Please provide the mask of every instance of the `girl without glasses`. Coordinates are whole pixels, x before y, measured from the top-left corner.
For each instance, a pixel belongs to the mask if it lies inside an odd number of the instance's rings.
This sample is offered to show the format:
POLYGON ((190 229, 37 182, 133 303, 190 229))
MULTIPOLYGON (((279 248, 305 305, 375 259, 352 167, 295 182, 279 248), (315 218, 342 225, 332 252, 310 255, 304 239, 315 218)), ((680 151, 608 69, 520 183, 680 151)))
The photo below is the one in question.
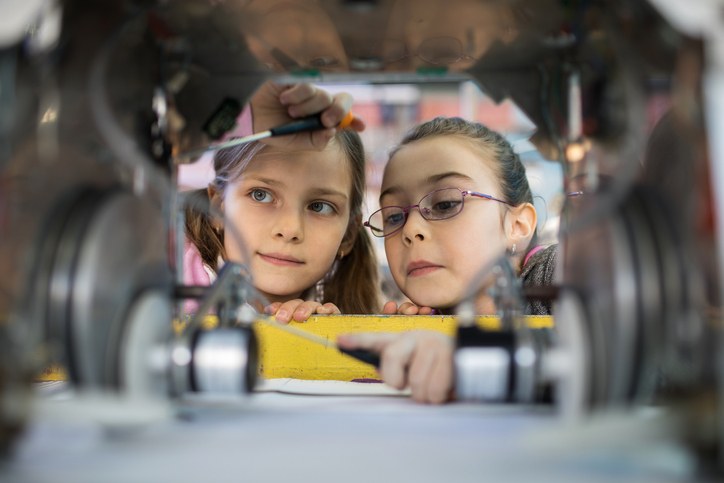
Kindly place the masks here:
MULTIPOLYGON (((378 308, 377 265, 369 234, 361 229, 361 210, 365 185, 365 155, 359 135, 352 131, 337 132, 330 130, 310 134, 272 138, 265 144, 257 142, 220 150, 214 156, 215 179, 207 189, 196 191, 187 213, 186 232, 188 239, 185 255, 186 284, 208 284, 225 259, 249 266, 255 288, 272 303, 266 310, 282 322, 306 320, 313 313, 373 313, 378 308), (205 203, 212 207, 211 214, 192 208, 205 203)), ((262 87, 252 100, 254 132, 258 132, 291 120, 290 113, 299 118, 322 110, 324 125, 335 126, 352 106, 350 97, 334 98, 310 85, 300 85, 286 90, 270 83, 262 87)), ((365 124, 356 119, 351 129, 362 130, 365 124)))
MULTIPOLYGON (((463 299, 476 275, 498 257, 506 252, 512 256, 515 269, 525 285, 552 284, 555 261, 555 246, 544 249, 536 245, 536 214, 524 167, 508 142, 499 134, 481 125, 454 118, 438 118, 415 127, 392 152, 384 174, 380 199, 381 211, 372 215, 367 224, 375 235, 384 236, 387 259, 395 282, 413 304, 405 303, 398 309, 393 301, 385 306, 384 313, 427 314, 433 309, 441 313, 451 313, 463 299)), ((410 332, 398 334, 359 334, 340 338, 339 343, 344 347, 372 349, 382 354, 381 375, 386 382, 401 388, 410 384, 415 399, 428 402, 441 402, 447 398, 452 384, 452 362, 453 340, 438 333, 410 332)), ((524 306, 526 314, 550 315, 550 307, 540 303, 524 306)), ((478 314, 490 313, 482 298, 477 304, 478 314)))

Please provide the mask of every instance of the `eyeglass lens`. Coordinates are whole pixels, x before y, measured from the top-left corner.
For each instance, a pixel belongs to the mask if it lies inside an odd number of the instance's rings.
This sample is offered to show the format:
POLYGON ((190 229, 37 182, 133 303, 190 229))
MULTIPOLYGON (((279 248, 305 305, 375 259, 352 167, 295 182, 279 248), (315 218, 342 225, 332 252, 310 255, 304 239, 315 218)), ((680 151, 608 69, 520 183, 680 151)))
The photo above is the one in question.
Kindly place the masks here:
POLYGON ((455 63, 459 61, 462 55, 462 44, 458 39, 451 37, 436 37, 424 41, 420 46, 418 54, 419 58, 428 63, 445 65, 455 63))
MULTIPOLYGON (((463 205, 463 194, 458 188, 447 188, 430 193, 420 200, 419 207, 420 212, 425 219, 432 220, 440 220, 449 218, 456 215, 461 212, 463 205)), ((400 207, 386 207, 372 214, 369 221, 369 225, 374 235, 379 237, 386 236, 398 230, 405 224, 407 217, 404 209, 400 207)), ((408 211, 414 207, 408 208, 408 211)))

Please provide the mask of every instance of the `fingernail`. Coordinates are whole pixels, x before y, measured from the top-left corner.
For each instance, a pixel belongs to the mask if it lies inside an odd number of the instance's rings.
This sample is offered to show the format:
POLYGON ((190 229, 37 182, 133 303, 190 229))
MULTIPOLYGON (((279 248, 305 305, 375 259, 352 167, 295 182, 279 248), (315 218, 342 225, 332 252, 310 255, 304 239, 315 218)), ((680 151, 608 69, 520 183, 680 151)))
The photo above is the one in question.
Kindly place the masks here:
POLYGON ((337 123, 335 118, 332 114, 328 113, 323 115, 323 123, 325 126, 332 127, 336 125, 337 123))
POLYGON ((288 114, 292 117, 299 117, 299 114, 298 109, 297 109, 294 107, 290 107, 288 110, 288 114))
POLYGON ((285 96, 281 95, 279 100, 282 105, 287 105, 289 104, 289 100, 285 96))
POLYGON ((283 310, 280 310, 276 315, 276 317, 277 319, 286 320, 288 319, 288 315, 287 311, 283 310))
POLYGON ((296 311, 297 316, 298 315, 304 315, 306 312, 306 310, 301 308, 296 311))

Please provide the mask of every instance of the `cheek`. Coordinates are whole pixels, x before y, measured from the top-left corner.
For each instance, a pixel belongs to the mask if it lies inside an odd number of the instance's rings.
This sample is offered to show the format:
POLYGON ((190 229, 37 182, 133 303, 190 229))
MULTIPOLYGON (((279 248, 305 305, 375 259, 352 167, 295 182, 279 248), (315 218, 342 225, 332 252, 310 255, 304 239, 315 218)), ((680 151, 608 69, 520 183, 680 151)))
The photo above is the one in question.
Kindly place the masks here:
POLYGON ((385 254, 390 268, 393 272, 401 258, 401 252, 400 241, 395 239, 396 236, 391 237, 387 237, 384 242, 385 254))
POLYGON ((235 200, 230 200, 224 203, 224 246, 228 258, 233 261, 245 262, 247 259, 247 252, 251 247, 248 245, 253 242, 254 234, 260 232, 263 228, 263 219, 257 219, 250 210, 244 210, 241 201, 235 200), (253 231, 247 228, 252 226, 256 228, 253 231))
POLYGON ((344 231, 340 230, 330 230, 328 226, 326 230, 317 230, 312 237, 308 235, 305 238, 306 246, 304 250, 311 276, 318 280, 324 277, 327 272, 331 269, 338 256, 339 248, 344 236, 344 231))
POLYGON ((405 281, 405 271, 403 265, 404 264, 403 257, 403 248, 400 240, 396 240, 394 235, 392 239, 389 238, 385 239, 385 253, 389 268, 393 279, 398 286, 403 286, 405 281))
POLYGON ((505 245, 500 220, 496 218, 484 220, 479 219, 477 224, 467 224, 466 229, 458 232, 458 240, 455 244, 458 261, 465 262, 459 265, 469 274, 473 276, 483 269, 496 258, 504 254, 505 245))

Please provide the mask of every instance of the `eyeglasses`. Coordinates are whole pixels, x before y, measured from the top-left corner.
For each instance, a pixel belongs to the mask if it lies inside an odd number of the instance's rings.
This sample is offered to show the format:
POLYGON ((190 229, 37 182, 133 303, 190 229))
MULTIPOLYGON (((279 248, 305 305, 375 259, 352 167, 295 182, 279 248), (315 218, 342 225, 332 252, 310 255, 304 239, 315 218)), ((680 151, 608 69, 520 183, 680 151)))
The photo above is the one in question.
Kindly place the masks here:
POLYGON ((476 62, 477 60, 463 53, 463 47, 461 42, 457 38, 441 36, 427 39, 420 44, 417 55, 411 55, 407 53, 405 43, 399 40, 391 39, 384 39, 374 46, 373 51, 374 55, 380 58, 386 63, 392 63, 410 57, 417 57, 428 63, 438 65, 446 65, 456 63, 464 59, 476 62))
POLYGON ((394 206, 385 207, 373 213, 364 225, 369 228, 376 237, 386 237, 395 233, 405 225, 411 209, 417 207, 423 218, 427 220, 442 220, 452 218, 463 211, 465 197, 469 195, 515 206, 511 203, 485 194, 472 191, 463 191, 457 188, 444 188, 429 193, 419 201, 418 205, 412 205, 405 208, 394 206))

